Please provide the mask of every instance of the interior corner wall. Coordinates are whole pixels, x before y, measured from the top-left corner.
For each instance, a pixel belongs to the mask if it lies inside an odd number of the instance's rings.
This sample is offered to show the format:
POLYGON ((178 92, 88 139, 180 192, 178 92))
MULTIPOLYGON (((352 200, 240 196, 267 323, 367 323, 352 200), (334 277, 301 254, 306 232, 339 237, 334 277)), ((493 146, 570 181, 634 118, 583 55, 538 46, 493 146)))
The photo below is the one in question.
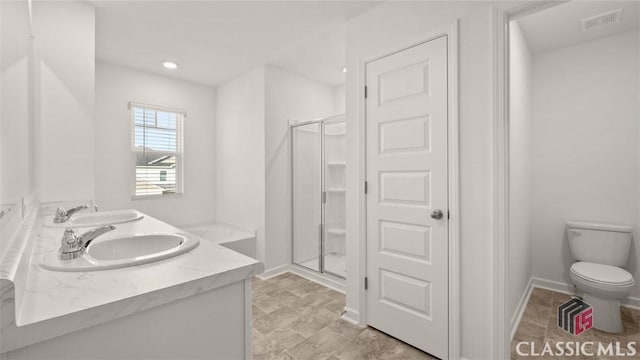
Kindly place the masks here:
MULTIPOLYGON (((636 30, 556 50, 535 54, 533 58, 532 144, 532 179, 533 183, 532 236, 533 276, 571 285, 569 268, 573 261, 568 246, 564 222, 572 220, 626 224, 634 226, 634 238, 627 268, 638 282, 640 278, 640 226, 638 222, 639 176, 639 90, 639 34, 636 30)), ((640 297, 640 286, 632 290, 631 297, 640 297)))
POLYGON ((257 258, 264 262, 266 271, 291 263, 292 240, 291 233, 291 177, 289 120, 310 120, 334 115, 334 95, 332 87, 314 81, 271 65, 263 65, 217 88, 216 145, 216 221, 257 230, 257 258))
MULTIPOLYGON (((460 2, 385 2, 351 21, 347 25, 347 102, 347 163, 360 164, 364 160, 362 126, 364 115, 360 113, 362 93, 360 78, 363 72, 360 61, 365 61, 395 50, 401 50, 402 44, 408 46, 420 36, 426 37, 444 27, 449 27, 459 18, 459 115, 460 217, 461 221, 460 244, 461 307, 460 311, 461 357, 472 359, 487 359, 492 357, 494 339, 487 327, 494 321, 492 292, 493 287, 492 188, 492 77, 491 73, 492 63, 492 2, 460 2)), ((364 299, 360 297, 364 276, 363 254, 359 252, 364 237, 360 230, 365 220, 362 205, 364 174, 362 167, 350 166, 347 171, 347 308, 354 314, 364 310, 364 299)))
POLYGON ((34 109, 37 153, 36 157, 37 179, 40 200, 44 202, 58 200, 86 200, 94 198, 94 138, 95 46, 95 10, 92 5, 79 2, 33 2, 34 44, 34 109))
POLYGON ((509 209, 508 298, 509 314, 512 320, 518 310, 518 304, 527 290, 527 286, 531 277, 531 228, 530 224, 531 190, 531 102, 532 72, 532 56, 522 31, 517 21, 511 21, 509 29, 509 175, 509 209))
POLYGON ((265 140, 266 144, 265 160, 266 194, 266 224, 265 269, 269 270, 292 262, 292 251, 291 166, 291 147, 289 127, 289 120, 301 121, 314 120, 334 115, 334 95, 332 87, 312 80, 271 65, 267 65, 265 78, 266 90, 265 140))
POLYGON ((260 66, 237 78, 217 88, 215 151, 216 167, 215 181, 216 205, 216 222, 231 224, 256 230, 257 238, 257 258, 261 261, 265 261, 265 213, 266 209, 265 172, 265 66, 260 66))
POLYGON ((215 118, 216 114, 215 105, 216 95, 215 88, 139 71, 116 65, 97 61, 96 66, 95 185, 96 192, 95 199, 101 210, 134 208, 178 227, 194 224, 213 223, 215 219, 215 118), (131 101, 185 110, 187 114, 183 124, 184 134, 184 148, 183 159, 184 193, 178 196, 169 196, 160 198, 131 200, 135 175, 134 160, 131 150, 131 115, 127 104, 131 101))

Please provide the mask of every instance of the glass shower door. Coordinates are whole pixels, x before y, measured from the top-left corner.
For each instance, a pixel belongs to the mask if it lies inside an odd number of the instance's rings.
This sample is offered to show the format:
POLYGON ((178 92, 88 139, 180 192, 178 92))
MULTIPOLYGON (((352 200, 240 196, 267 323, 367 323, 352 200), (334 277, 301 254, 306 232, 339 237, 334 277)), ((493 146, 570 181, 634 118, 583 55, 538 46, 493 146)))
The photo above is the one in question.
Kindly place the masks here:
POLYGON ((321 122, 292 127, 292 186, 293 192, 292 197, 293 221, 293 262, 300 265, 316 271, 321 271, 321 236, 322 212, 321 139, 321 122))
POLYGON ((322 265, 323 271, 339 277, 346 278, 345 244, 346 240, 346 204, 345 200, 346 196, 346 127, 344 121, 334 122, 324 122, 322 127, 323 133, 323 186, 324 190, 323 199, 323 239, 322 250, 323 256, 322 265))

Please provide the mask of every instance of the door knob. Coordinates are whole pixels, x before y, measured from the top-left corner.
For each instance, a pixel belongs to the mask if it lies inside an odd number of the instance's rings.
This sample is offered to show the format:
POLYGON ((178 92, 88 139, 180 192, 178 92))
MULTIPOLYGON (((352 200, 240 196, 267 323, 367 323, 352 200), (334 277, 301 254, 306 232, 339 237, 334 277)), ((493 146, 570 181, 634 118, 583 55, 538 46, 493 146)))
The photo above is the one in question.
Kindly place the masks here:
POLYGON ((431 217, 432 218, 438 220, 442 219, 444 214, 443 215, 443 211, 439 209, 435 209, 437 210, 433 210, 430 215, 431 217))

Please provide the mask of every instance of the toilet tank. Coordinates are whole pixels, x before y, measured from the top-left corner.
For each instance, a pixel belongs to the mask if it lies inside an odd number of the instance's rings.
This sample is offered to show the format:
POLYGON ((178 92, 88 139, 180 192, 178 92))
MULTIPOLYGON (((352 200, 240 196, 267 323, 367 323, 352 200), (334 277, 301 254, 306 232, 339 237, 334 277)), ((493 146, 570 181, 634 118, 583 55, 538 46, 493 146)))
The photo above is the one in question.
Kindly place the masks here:
POLYGON ((631 226, 612 224, 593 223, 581 222, 567 222, 566 225, 570 250, 572 255, 575 260, 622 267, 626 265, 630 248, 632 236, 632 230, 631 226))

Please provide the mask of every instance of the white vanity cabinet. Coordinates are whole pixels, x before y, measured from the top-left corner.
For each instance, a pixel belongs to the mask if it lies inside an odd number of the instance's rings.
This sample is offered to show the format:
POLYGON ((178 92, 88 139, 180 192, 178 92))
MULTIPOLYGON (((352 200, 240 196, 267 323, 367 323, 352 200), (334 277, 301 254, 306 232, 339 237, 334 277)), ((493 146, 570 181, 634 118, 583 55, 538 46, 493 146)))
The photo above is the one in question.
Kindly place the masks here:
MULTIPOLYGON (((4 255, 5 262, 0 267, 0 359, 251 359, 251 278, 264 270, 261 262, 219 245, 214 241, 200 238, 198 247, 174 257, 142 265, 95 271, 52 271, 42 267, 39 263, 45 255, 58 251, 63 228, 41 226, 50 212, 42 211, 28 218, 23 227, 34 229, 23 232, 24 238, 14 240, 16 250, 4 255)), ((179 233, 183 231, 145 214, 141 220, 117 225, 117 230, 104 235, 106 239, 97 241, 109 241, 108 236, 118 237, 122 234, 179 233)))

